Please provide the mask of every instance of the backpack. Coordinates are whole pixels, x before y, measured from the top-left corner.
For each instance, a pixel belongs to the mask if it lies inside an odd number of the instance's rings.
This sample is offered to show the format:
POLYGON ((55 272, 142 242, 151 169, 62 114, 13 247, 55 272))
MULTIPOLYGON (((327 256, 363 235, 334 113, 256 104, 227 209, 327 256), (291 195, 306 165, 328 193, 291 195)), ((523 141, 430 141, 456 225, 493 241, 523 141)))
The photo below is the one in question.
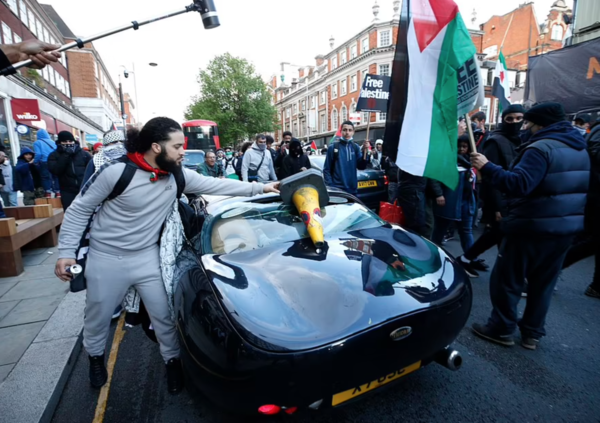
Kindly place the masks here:
MULTIPOLYGON (((77 263, 82 269, 80 273, 70 281, 70 292, 78 292, 86 289, 87 285, 85 277, 85 270, 89 248, 90 228, 95 217, 104 203, 115 199, 127 189, 139 167, 134 163, 126 155, 109 163, 125 163, 125 168, 109 196, 103 201, 98 206, 91 216, 85 229, 76 252, 76 259, 77 263)), ((180 200, 185 188, 185 179, 182 171, 174 175, 177 186, 177 200, 180 200)), ((188 206, 179 201, 179 209, 182 215, 188 215, 188 209, 181 210, 184 206, 188 206)), ((93 183, 93 179, 89 179, 88 183, 93 183)))
MULTIPOLYGON (((333 158, 331 162, 330 169, 330 173, 332 180, 333 180, 335 168, 335 165, 339 157, 339 148, 340 142, 334 142, 333 146, 334 150, 333 149, 334 153, 333 158)), ((353 144, 357 159, 358 161, 361 156, 360 155, 360 148, 355 144, 353 144)))

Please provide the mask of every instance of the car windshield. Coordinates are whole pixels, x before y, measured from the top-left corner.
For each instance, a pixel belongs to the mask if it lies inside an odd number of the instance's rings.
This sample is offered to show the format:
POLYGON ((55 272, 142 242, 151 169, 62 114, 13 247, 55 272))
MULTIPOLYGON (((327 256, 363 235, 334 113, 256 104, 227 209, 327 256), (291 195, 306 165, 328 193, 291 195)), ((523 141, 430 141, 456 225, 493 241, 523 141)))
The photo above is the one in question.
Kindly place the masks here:
MULTIPOLYGON (((231 208, 215 217, 209 226, 204 241, 204 252, 211 254, 228 254, 254 250, 267 247, 273 244, 295 241, 309 236, 305 225, 295 208, 278 203, 264 204, 242 202, 237 204, 233 204, 231 208)), ((346 233, 350 231, 373 228, 387 225, 378 216, 357 203, 331 204, 323 210, 323 226, 325 236, 346 233)))
POLYGON ((195 167, 205 161, 205 153, 202 151, 198 151, 194 152, 186 151, 183 164, 187 167, 195 167))

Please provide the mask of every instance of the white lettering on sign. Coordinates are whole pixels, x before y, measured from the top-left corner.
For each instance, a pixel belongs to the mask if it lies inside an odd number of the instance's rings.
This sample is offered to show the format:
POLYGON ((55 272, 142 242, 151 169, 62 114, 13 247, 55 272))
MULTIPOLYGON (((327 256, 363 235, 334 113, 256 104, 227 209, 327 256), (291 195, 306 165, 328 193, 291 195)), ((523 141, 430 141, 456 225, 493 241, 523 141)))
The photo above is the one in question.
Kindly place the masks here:
POLYGON ((375 88, 383 88, 383 80, 379 80, 373 79, 369 76, 367 76, 366 85, 366 87, 375 88))
POLYGON ((38 116, 37 115, 33 115, 28 112, 24 113, 26 114, 18 114, 16 115, 18 119, 25 120, 31 120, 38 121, 40 120, 38 116))

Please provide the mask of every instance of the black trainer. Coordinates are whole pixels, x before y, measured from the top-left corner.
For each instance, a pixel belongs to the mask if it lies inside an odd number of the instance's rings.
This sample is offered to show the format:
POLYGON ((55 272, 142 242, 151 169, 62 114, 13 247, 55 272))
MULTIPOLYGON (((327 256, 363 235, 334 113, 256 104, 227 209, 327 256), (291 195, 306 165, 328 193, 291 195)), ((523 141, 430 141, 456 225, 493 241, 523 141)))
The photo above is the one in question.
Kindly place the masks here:
POLYGON ((585 295, 594 298, 600 298, 600 292, 595 289, 592 285, 588 286, 588 287, 585 292, 585 295))
POLYGON ((538 338, 533 337, 522 334, 521 336, 522 340, 522 346, 527 349, 532 350, 536 350, 537 347, 540 341, 538 338))
POLYGON ((489 265, 487 265, 483 259, 476 259, 478 260, 473 260, 469 263, 471 264, 472 268, 478 271, 483 271, 485 272, 489 270, 489 265))
POLYGON ((468 275, 468 276, 472 278, 476 278, 480 276, 476 269, 473 268, 472 262, 466 262, 463 260, 463 256, 460 256, 457 260, 463 268, 468 275))
POLYGON ((170 394, 178 394, 183 389, 184 383, 184 379, 182 367, 180 359, 177 358, 169 360, 166 364, 167 376, 167 380, 168 390, 170 394))
POLYGON ((515 343, 512 335, 501 335, 488 326, 483 324, 473 323, 472 328, 473 332, 478 336, 486 340, 505 346, 513 346, 515 343))
POLYGON ((92 387, 97 389, 100 388, 106 384, 108 376, 106 368, 104 363, 105 361, 105 356, 104 354, 100 356, 89 356, 89 376, 92 387))

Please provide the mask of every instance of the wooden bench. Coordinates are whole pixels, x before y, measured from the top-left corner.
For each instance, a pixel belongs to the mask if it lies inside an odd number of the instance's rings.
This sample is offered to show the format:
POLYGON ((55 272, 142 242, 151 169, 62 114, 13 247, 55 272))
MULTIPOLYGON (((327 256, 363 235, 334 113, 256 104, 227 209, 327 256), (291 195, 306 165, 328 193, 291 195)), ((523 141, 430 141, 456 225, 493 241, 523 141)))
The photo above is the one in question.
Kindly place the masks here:
POLYGON ((4 208, 7 218, 0 219, 0 277, 19 276, 24 270, 21 249, 50 248, 58 245, 57 229, 61 225, 64 214, 62 208, 53 208, 51 204, 17 207, 8 207, 4 208))

